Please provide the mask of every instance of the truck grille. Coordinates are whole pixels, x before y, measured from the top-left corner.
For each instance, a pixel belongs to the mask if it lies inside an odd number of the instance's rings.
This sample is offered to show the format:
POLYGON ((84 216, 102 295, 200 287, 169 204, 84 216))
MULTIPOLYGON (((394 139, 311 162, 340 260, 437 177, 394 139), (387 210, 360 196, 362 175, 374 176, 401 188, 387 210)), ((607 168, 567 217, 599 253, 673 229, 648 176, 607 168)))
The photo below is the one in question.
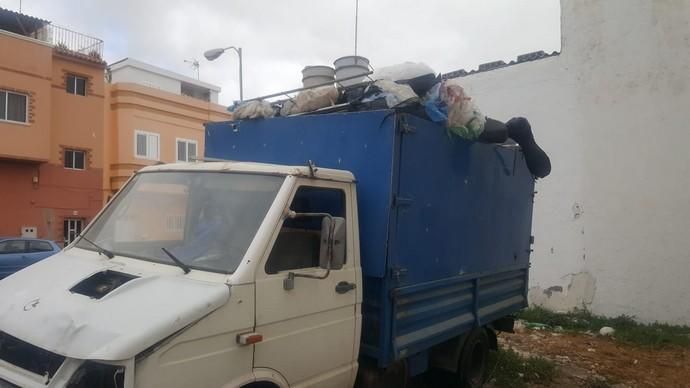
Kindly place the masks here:
POLYGON ((65 360, 65 357, 45 350, 25 342, 6 333, 0 331, 0 359, 13 365, 41 376, 47 376, 48 379, 52 378, 55 373, 65 360))

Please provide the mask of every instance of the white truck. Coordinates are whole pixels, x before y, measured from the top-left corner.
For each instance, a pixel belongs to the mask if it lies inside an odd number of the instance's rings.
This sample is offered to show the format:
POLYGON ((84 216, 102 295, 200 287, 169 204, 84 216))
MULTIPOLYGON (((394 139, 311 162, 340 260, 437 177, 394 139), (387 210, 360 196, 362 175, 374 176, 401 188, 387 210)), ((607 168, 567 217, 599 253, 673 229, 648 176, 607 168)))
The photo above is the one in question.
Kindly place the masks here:
POLYGON ((0 281, 0 387, 233 387, 252 388, 384 386, 402 386, 404 380, 435 366, 457 373, 456 385, 480 385, 488 349, 495 346, 495 329, 511 330, 512 320, 504 317, 525 306, 530 240, 533 182, 519 148, 449 140, 443 128, 422 119, 406 117, 404 133, 397 112, 365 112, 341 115, 281 119, 264 129, 243 128, 257 123, 221 123, 207 131, 207 154, 227 150, 236 161, 191 163, 150 166, 137 172, 75 241, 58 254, 0 281), (295 150, 289 143, 310 138, 322 145, 321 151, 268 152, 266 140, 255 141, 262 131, 275 134, 275 149, 295 150), (329 136, 323 128, 349 124, 361 129, 367 122, 390 127, 385 133, 356 129, 328 148, 329 136), (405 165, 405 136, 416 136, 432 166, 405 165), (312 162, 301 166, 237 161, 301 158, 303 152, 326 165, 339 164, 356 172, 326 168, 312 162), (510 234, 483 239, 488 230, 510 234), (477 199, 471 205, 462 199, 467 195, 477 199), (297 135, 315 129, 309 137, 297 135), (238 147, 244 141, 255 146, 238 147))

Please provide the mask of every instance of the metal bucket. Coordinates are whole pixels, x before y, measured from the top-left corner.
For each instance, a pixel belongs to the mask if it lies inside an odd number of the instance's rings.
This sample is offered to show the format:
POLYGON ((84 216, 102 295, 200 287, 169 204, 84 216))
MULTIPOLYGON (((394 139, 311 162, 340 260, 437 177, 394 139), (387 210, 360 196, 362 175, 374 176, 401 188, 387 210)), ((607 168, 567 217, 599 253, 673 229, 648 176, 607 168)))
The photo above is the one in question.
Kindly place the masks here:
POLYGON ((364 81, 369 70, 369 61, 367 58, 359 56, 345 56, 334 60, 335 72, 336 81, 344 78, 356 76, 362 74, 362 78, 355 78, 340 82, 339 83, 344 86, 351 86, 360 83, 364 81))
POLYGON ((330 83, 334 83, 334 78, 335 72, 333 68, 329 66, 315 65, 317 66, 306 66, 302 71, 303 76, 302 80, 304 88, 310 87, 321 84, 330 83))

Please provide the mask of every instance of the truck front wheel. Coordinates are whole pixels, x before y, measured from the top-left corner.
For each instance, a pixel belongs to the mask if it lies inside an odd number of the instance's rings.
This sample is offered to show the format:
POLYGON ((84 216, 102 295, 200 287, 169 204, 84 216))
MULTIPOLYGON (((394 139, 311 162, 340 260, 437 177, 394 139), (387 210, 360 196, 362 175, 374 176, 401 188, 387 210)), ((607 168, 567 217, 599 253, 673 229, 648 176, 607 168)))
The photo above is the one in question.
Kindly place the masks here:
POLYGON ((458 368, 459 386, 463 388, 470 388, 481 387, 484 382, 486 371, 486 364, 488 359, 489 347, 489 337, 485 327, 480 327, 475 329, 469 334, 464 343, 460 356, 458 368))

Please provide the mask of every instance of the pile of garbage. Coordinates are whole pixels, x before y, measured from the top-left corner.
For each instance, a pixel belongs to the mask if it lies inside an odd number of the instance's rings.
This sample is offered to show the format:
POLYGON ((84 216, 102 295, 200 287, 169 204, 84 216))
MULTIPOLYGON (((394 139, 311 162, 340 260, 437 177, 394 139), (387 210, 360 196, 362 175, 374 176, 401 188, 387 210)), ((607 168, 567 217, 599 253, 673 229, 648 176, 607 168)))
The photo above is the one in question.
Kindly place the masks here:
POLYGON ((303 89, 294 97, 279 101, 271 102, 261 99, 254 99, 234 106, 231 110, 236 120, 291 116, 295 115, 328 113, 342 111, 354 111, 388 109, 395 109, 415 114, 444 125, 450 134, 469 140, 494 143, 515 142, 522 148, 529 169, 535 177, 542 178, 550 174, 551 168, 550 159, 542 149, 535 142, 530 123, 524 118, 513 118, 505 123, 488 117, 482 113, 474 99, 466 93, 459 79, 443 79, 424 63, 404 63, 378 69, 368 76, 369 81, 346 87, 331 85, 303 89))

